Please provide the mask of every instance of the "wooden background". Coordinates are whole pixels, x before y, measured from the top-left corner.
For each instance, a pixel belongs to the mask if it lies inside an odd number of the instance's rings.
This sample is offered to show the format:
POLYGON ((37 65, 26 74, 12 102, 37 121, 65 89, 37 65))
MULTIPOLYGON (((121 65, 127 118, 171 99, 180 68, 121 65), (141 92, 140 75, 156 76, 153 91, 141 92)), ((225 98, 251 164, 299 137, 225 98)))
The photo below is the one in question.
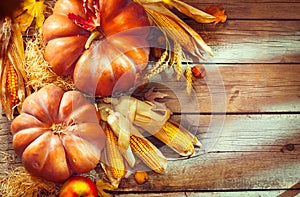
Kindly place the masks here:
POLYGON ((149 181, 142 185, 137 185, 132 177, 122 182, 119 196, 268 196, 295 196, 300 193, 300 64, 300 0, 281 1, 277 0, 243 1, 233 0, 229 1, 221 0, 183 0, 201 9, 213 4, 221 3, 225 9, 228 16, 226 24, 210 25, 199 24, 188 19, 184 20, 198 31, 212 48, 214 52, 214 57, 208 59, 205 63, 207 74, 206 78, 195 81, 195 97, 187 98, 182 85, 183 92, 178 92, 180 85, 165 85, 159 89, 167 93, 171 96, 165 100, 167 104, 175 113, 173 117, 177 120, 198 121, 199 125, 197 132, 200 140, 209 145, 215 141, 206 138, 219 136, 214 147, 208 147, 208 153, 191 159, 174 161, 170 162, 166 172, 162 176, 151 172, 149 181), (221 77, 222 82, 218 81, 221 77))
MULTIPOLYGON (((247 1, 205 0, 183 0, 201 9, 213 4, 221 3, 225 9, 228 16, 226 24, 210 25, 198 24, 190 19, 184 20, 200 33, 204 39, 213 49, 215 56, 204 62, 207 70, 207 77, 195 81, 194 93, 190 98, 185 94, 183 82, 161 85, 156 89, 168 93, 169 97, 164 100, 174 112, 173 119, 189 126, 191 130, 196 133, 206 149, 206 153, 190 159, 171 161, 165 173, 161 175, 150 172, 148 182, 142 185, 138 185, 131 176, 123 180, 116 194, 118 196, 281 196, 286 197, 300 195, 300 46, 300 0, 283 1, 275 0, 247 1)), ((0 150, 8 154, 13 153, 9 131, 9 123, 3 116, 0 120, 0 150)), ((10 159, 10 164, 17 162, 16 158, 1 155, 0 162, 0 169, 8 169, 6 160, 10 159)))

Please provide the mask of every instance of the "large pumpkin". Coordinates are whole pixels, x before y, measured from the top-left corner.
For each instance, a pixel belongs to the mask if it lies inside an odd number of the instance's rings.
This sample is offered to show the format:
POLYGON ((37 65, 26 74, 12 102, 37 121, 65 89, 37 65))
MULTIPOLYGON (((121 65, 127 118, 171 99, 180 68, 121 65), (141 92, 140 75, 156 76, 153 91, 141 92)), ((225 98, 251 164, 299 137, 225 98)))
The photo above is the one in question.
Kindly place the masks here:
POLYGON ((134 84, 137 74, 145 68, 148 62, 149 50, 147 40, 149 21, 146 12, 142 6, 130 0, 58 0, 55 5, 52 15, 47 18, 43 26, 43 36, 46 43, 45 58, 56 73, 60 75, 73 75, 75 86, 80 90, 86 93, 98 96, 107 96, 111 95, 113 91, 125 90, 131 88, 134 84))
POLYGON ((86 99, 79 91, 73 91, 65 92, 57 86, 49 85, 36 92, 26 98, 22 106, 22 113, 14 119, 11 125, 11 131, 13 135, 13 144, 15 152, 22 157, 22 161, 26 169, 30 172, 51 181, 60 182, 65 180, 75 173, 84 173, 89 171, 96 167, 100 159, 100 153, 105 145, 105 135, 98 121, 98 117, 94 106, 86 100, 86 99))

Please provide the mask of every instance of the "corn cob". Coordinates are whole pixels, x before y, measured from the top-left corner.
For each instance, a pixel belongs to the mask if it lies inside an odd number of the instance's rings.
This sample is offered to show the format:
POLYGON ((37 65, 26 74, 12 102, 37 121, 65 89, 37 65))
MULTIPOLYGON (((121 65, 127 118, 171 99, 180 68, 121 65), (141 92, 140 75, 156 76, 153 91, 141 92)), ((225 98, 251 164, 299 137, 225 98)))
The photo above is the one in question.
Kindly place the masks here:
POLYGON ((194 147, 192 142, 188 136, 186 135, 177 127, 169 121, 168 120, 159 132, 153 133, 153 135, 167 145, 172 149, 179 154, 183 156, 192 156, 194 153, 194 147))
POLYGON ((173 121, 169 119, 168 122, 169 122, 178 128, 186 135, 193 144, 193 145, 198 147, 202 147, 202 144, 201 143, 195 135, 194 135, 189 131, 183 127, 178 124, 178 123, 173 121))
POLYGON ((17 74, 12 64, 10 64, 5 67, 7 69, 6 72, 6 84, 7 96, 9 97, 10 103, 8 104, 12 105, 10 107, 12 108, 18 104, 20 100, 19 101, 18 94, 18 83, 17 74))
POLYGON ((114 106, 115 110, 127 117, 136 125, 153 135, 161 141, 167 145, 176 152, 182 156, 192 156, 194 153, 194 147, 192 142, 188 136, 183 133, 180 129, 170 122, 169 123, 170 112, 167 108, 165 111, 165 114, 160 114, 154 111, 153 110, 153 105, 134 98, 132 97, 128 97, 124 96, 117 100, 115 99, 109 99, 114 106))
POLYGON ((117 144, 117 136, 116 136, 108 125, 104 123, 103 125, 105 134, 106 134, 107 138, 106 146, 105 151, 106 160, 105 164, 101 164, 104 169, 108 178, 113 186, 117 188, 120 182, 125 175, 126 173, 123 157, 119 151, 117 144))
POLYGON ((30 89, 26 85, 27 77, 25 71, 23 70, 24 54, 23 41, 19 26, 17 23, 13 23, 8 17, 0 21, 0 39, 3 45, 0 46, 0 76, 1 80, 0 87, 1 92, 0 97, 2 108, 5 113, 6 117, 11 121, 14 117, 14 112, 20 112, 22 103, 24 100, 26 95, 30 95, 30 89))
POLYGON ((167 161, 166 159, 160 151, 149 141, 145 138, 132 135, 130 137, 130 144, 131 148, 136 155, 149 167, 153 170, 158 173, 163 173, 167 166, 167 161))

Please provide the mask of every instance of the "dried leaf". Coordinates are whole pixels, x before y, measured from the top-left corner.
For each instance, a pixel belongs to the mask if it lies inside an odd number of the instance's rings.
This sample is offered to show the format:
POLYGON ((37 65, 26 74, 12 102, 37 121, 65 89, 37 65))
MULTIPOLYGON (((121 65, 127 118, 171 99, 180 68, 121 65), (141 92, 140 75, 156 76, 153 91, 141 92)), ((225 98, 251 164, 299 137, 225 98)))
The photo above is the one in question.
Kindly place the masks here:
POLYGON ((162 99, 170 95, 157 91, 154 92, 154 87, 153 87, 147 91, 144 96, 145 99, 153 103, 156 102, 155 99, 162 99))
POLYGON ((182 13, 198 22, 203 23, 209 23, 216 22, 216 20, 219 20, 216 16, 211 14, 211 13, 198 9, 182 1, 178 0, 137 0, 135 1, 143 5, 144 4, 159 4, 163 5, 161 3, 167 4, 168 6, 176 8, 176 9, 182 13))
POLYGON ((100 179, 96 181, 97 191, 98 189, 98 195, 102 197, 112 197, 112 195, 111 194, 106 192, 107 191, 111 191, 115 189, 114 186, 113 186, 109 183, 108 182, 104 182, 104 181, 100 179))
POLYGON ((39 30, 42 26, 45 19, 44 15, 46 8, 46 7, 44 4, 44 0, 38 0, 40 1, 34 0, 24 0, 24 1, 20 6, 18 10, 14 13, 15 18, 15 22, 16 22, 20 23, 21 31, 24 32, 30 27, 35 17, 36 21, 36 23, 35 27, 39 30))
POLYGON ((215 18, 216 16, 216 21, 215 19, 214 24, 218 24, 220 22, 224 23, 226 21, 227 17, 225 13, 225 10, 220 8, 221 6, 221 4, 217 4, 219 5, 212 5, 206 8, 205 11, 206 12, 214 16, 215 18))
POLYGON ((156 99, 162 99, 169 96, 169 95, 158 91, 154 92, 154 87, 153 87, 147 91, 144 95, 145 100, 149 101, 155 105, 157 109, 161 109, 164 110, 168 108, 166 106, 165 103, 156 101, 156 99))

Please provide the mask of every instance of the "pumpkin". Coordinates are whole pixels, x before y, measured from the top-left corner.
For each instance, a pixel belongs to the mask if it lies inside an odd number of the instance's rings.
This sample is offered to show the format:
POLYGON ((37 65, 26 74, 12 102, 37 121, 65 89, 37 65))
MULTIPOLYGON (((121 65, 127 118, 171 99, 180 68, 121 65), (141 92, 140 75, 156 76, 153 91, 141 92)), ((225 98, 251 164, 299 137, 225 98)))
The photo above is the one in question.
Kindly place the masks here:
POLYGON ((126 90, 134 86, 136 79, 148 64, 149 50, 147 39, 149 28, 149 20, 145 11, 141 5, 130 0, 58 0, 55 5, 53 10, 53 14, 46 19, 43 26, 43 39, 46 44, 44 56, 49 63, 54 72, 60 75, 72 75, 76 88, 90 95, 103 96, 108 96, 117 91, 126 90))
POLYGON ((26 98, 22 106, 21 114, 12 121, 11 127, 11 131, 13 135, 13 146, 16 153, 22 157, 22 161, 26 169, 31 173, 51 181, 58 182, 64 181, 73 174, 78 173, 86 173, 96 167, 100 159, 100 154, 105 145, 105 135, 98 121, 98 117, 94 106, 78 91, 71 91, 65 92, 60 88, 54 85, 48 85, 37 91, 26 98))

